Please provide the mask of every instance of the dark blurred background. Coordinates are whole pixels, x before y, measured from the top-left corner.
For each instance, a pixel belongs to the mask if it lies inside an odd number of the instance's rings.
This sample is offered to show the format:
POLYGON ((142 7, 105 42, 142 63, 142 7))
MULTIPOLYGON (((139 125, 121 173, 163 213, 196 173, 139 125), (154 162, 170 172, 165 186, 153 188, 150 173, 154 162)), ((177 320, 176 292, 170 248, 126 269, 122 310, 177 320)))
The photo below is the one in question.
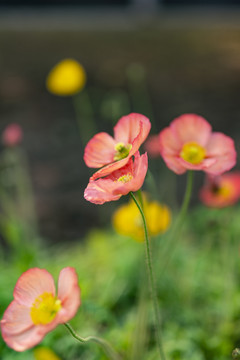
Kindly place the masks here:
MULTIPOLYGON (((152 133, 157 133, 173 119, 183 113, 192 112, 202 115, 212 124, 215 131, 222 131, 234 138, 239 149, 240 127, 240 108, 239 104, 240 82, 240 1, 234 0, 182 1, 178 0, 134 0, 104 0, 32 1, 0 0, 0 128, 1 132, 10 122, 17 122, 22 126, 24 133, 23 145, 29 160, 29 167, 36 199, 36 204, 42 236, 54 240, 73 240, 83 235, 89 228, 108 224, 112 209, 118 204, 93 205, 84 200, 83 193, 91 173, 82 160, 85 142, 80 139, 72 101, 70 97, 57 97, 47 92, 45 85, 45 79, 51 68, 62 59, 71 57, 79 61, 84 67, 88 76, 86 88, 92 107, 96 131, 105 131, 112 134, 112 127, 121 116, 133 111, 148 115, 152 122, 152 133)), ((159 199, 167 202, 174 207, 175 190, 180 201, 184 190, 185 176, 177 177, 168 170, 160 159, 150 160, 150 166, 155 176, 159 199)), ((203 180, 203 174, 196 175, 196 182, 193 203, 197 203, 198 189, 203 180)))
POLYGON ((90 6, 94 5, 103 6, 105 5, 110 6, 122 5, 122 6, 135 4, 136 5, 143 5, 147 7, 149 3, 153 3, 167 5, 185 5, 183 4, 190 5, 212 5, 210 4, 219 5, 224 5, 229 6, 227 5, 234 4, 239 5, 239 0, 147 0, 87 0, 33 0, 35 1, 27 0, 1 0, 0 4, 8 6, 23 6, 25 5, 33 7, 36 6, 53 6, 51 5, 57 6, 61 5, 66 6, 73 5, 82 6, 82 5, 86 6, 90 6))

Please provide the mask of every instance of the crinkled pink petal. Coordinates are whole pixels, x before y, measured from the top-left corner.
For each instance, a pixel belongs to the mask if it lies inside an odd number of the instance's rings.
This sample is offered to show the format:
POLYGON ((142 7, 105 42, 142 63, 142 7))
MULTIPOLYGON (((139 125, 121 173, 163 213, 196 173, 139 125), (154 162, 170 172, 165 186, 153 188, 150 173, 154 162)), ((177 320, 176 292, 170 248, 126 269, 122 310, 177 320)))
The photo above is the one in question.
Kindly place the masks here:
MULTIPOLYGON (((134 165, 133 158, 130 158, 125 166, 122 167, 113 172, 112 172, 104 179, 109 179, 113 181, 118 188, 119 184, 117 181, 119 178, 125 175, 130 173, 131 174, 133 173, 134 165)), ((139 153, 138 151, 135 155, 135 159, 139 159, 139 153)))
POLYGON ((174 120, 170 125, 171 129, 181 143, 182 145, 189 142, 195 142, 200 145, 204 147, 207 143, 209 139, 211 132, 211 125, 202 117, 195 114, 184 114, 174 120))
POLYGON ((52 276, 49 272, 44 269, 32 268, 23 273, 18 280, 15 287, 13 295, 15 300, 21 304, 27 306, 31 306, 37 297, 45 292, 51 293, 55 297, 55 286, 54 281, 52 276))
POLYGON ((113 162, 113 158, 111 161, 105 162, 105 166, 96 172, 92 175, 91 180, 94 180, 101 177, 104 177, 126 165, 128 162, 130 157, 134 155, 138 150, 141 145, 145 140, 149 133, 151 126, 151 124, 148 118, 140 114, 133 113, 128 115, 121 118, 118 122, 114 128, 114 136, 116 143, 122 142, 126 145, 131 143, 132 147, 128 155, 126 158, 113 162))
MULTIPOLYGON (((101 177, 101 178, 105 177, 106 179, 110 178, 112 180, 117 180, 120 176, 124 175, 126 171, 132 171, 132 163, 133 165, 132 157, 127 157, 114 163, 108 165, 99 170, 95 173, 94 173, 90 179, 90 181, 94 180, 101 177)), ((137 151, 135 155, 138 153, 137 151)), ((112 186, 114 186, 113 183, 112 186)))
POLYGON ((132 143, 132 147, 129 153, 128 159, 129 158, 135 154, 139 149, 139 148, 143 142, 146 138, 150 130, 150 126, 148 130, 147 135, 143 133, 145 132, 141 129, 143 129, 144 125, 141 121, 140 124, 140 129, 139 133, 135 138, 132 143), (143 135, 146 135, 146 136, 143 137, 143 135))
POLYGON ((128 182, 127 182, 113 192, 113 193, 125 195, 129 193, 130 191, 134 192, 138 190, 142 187, 148 168, 148 160, 147 153, 146 153, 141 156, 140 156, 138 152, 135 157, 135 160, 133 166, 133 179, 128 182))
POLYGON ((118 161, 116 161, 110 164, 105 166, 94 173, 90 179, 91 180, 93 180, 104 177, 119 169, 123 167, 128 163, 130 156, 127 157, 118 161))
POLYGON ((211 135, 208 143, 206 148, 207 150, 207 157, 216 159, 216 163, 215 163, 206 170, 207 173, 214 175, 218 175, 223 173, 229 170, 235 166, 236 162, 236 156, 237 156, 233 140, 229 137, 221 133, 216 132, 211 135))
POLYGON ((58 297, 61 301, 62 307, 58 314, 58 322, 64 323, 70 320, 76 313, 80 305, 80 289, 78 283, 78 278, 75 269, 70 267, 65 267, 60 273, 58 283, 58 297))
POLYGON ((118 200, 121 196, 122 195, 115 195, 112 193, 116 186, 111 179, 101 178, 99 179, 90 181, 87 187, 84 192, 84 197, 86 200, 96 204, 102 204, 106 202, 118 200))
POLYGON ((123 195, 125 195, 131 191, 135 191, 139 189, 142 185, 147 171, 148 163, 147 158, 147 154, 140 156, 139 151, 135 155, 135 162, 130 158, 127 164, 122 168, 118 169, 106 177, 95 180, 90 180, 90 181, 84 193, 85 199, 96 204, 102 204, 108 201, 112 201, 117 200, 123 195), (117 180, 121 177, 128 174, 132 174, 132 179, 125 183, 117 180))
POLYGON ((148 118, 143 115, 136 113, 132 113, 130 114, 122 117, 115 126, 114 129, 114 137, 117 142, 122 142, 125 144, 132 144, 134 140, 138 137, 138 142, 139 146, 138 147, 144 142, 148 135, 151 127, 151 124, 148 118))
POLYGON ((114 148, 116 144, 116 141, 108 134, 104 132, 103 132, 96 134, 88 143, 85 148, 84 155, 84 160, 86 164, 88 167, 97 168, 101 167, 105 165, 114 161, 114 156, 115 152, 116 152, 114 148))

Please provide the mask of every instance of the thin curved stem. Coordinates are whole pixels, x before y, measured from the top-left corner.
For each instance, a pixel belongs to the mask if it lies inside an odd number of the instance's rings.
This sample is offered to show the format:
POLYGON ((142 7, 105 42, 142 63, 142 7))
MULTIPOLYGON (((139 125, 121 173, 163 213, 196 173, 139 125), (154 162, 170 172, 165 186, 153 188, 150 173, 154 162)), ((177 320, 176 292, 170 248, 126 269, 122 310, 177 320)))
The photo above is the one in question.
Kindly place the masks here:
POLYGON ((107 356, 112 360, 121 360, 120 356, 119 356, 107 341, 101 338, 94 336, 89 336, 85 338, 78 335, 74 330, 69 323, 64 323, 65 326, 71 334, 75 339, 82 343, 94 342, 101 346, 107 356))
POLYGON ((161 326, 161 319, 159 310, 159 306, 157 298, 157 294, 156 289, 155 280, 152 262, 151 246, 150 243, 147 228, 146 221, 143 210, 142 209, 136 198, 132 192, 129 192, 130 195, 138 208, 142 218, 143 222, 145 236, 146 256, 146 261, 149 275, 149 279, 152 299, 153 301, 155 315, 156 321, 156 328, 157 334, 156 338, 157 338, 158 347, 161 359, 165 360, 165 355, 163 349, 162 341, 161 326))
POLYGON ((141 190, 139 189, 137 192, 140 204, 141 207, 144 212, 143 199, 143 198, 141 190))

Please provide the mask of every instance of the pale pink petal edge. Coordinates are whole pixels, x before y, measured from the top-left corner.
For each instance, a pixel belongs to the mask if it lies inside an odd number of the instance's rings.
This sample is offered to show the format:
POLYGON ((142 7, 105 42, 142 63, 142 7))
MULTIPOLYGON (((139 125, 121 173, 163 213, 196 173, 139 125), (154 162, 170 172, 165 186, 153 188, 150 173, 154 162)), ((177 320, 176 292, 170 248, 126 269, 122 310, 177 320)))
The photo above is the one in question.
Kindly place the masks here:
POLYGON ((51 293, 55 297, 55 287, 54 280, 51 274, 47 270, 38 268, 31 268, 22 274, 19 278, 14 289, 13 295, 15 300, 21 304, 27 306, 31 306, 37 297, 45 292, 51 293))
POLYGON ((131 113, 127 115, 120 118, 117 124, 115 125, 114 130, 114 138, 115 138, 117 142, 132 143, 137 138, 135 137, 139 137, 140 146, 143 141, 145 141, 146 137, 147 137, 151 128, 151 124, 149 119, 145 116, 141 114, 137 113, 131 113))
POLYGON ((69 321, 73 317, 74 317, 81 303, 80 296, 80 288, 78 282, 78 277, 75 269, 71 267, 67 267, 62 269, 59 276, 58 283, 58 297, 61 301, 62 307, 58 314, 58 322, 63 323, 69 321))
POLYGON ((208 141, 211 134, 212 127, 205 118, 196 114, 183 114, 172 121, 170 125, 171 130, 175 135, 178 140, 182 145, 188 142, 196 142, 201 146, 205 147, 208 141))
POLYGON ((104 132, 102 132, 97 134, 91 139, 90 139, 85 148, 83 158, 86 165, 91 168, 99 168, 105 165, 114 161, 114 155, 115 151, 114 147, 116 143, 114 139, 108 134, 104 132))

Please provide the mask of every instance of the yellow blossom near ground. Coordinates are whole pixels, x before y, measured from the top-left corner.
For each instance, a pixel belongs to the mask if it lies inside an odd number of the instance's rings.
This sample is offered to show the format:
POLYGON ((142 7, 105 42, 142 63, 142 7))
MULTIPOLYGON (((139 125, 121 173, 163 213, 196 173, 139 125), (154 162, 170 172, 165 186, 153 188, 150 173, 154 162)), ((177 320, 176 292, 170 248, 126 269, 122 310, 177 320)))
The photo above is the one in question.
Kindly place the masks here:
POLYGON ((61 360, 59 356, 58 356, 50 349, 46 347, 38 347, 34 349, 34 356, 35 360, 61 360))
POLYGON ((48 75, 46 81, 46 86, 49 92, 59 96, 70 96, 75 94, 81 91, 85 85, 86 81, 86 73, 83 67, 80 63, 73 59, 65 59, 55 65, 48 75))
MULTIPOLYGON (((132 200, 127 204, 122 205, 114 212, 113 216, 112 221, 114 229, 120 234, 132 237, 134 239, 140 242, 144 241, 144 231, 142 219, 138 209, 134 202, 132 200)), ((149 235, 154 236, 167 231, 170 225, 171 219, 171 214, 170 210, 167 206, 156 201, 148 201, 144 194, 144 212, 148 229, 149 235)))

